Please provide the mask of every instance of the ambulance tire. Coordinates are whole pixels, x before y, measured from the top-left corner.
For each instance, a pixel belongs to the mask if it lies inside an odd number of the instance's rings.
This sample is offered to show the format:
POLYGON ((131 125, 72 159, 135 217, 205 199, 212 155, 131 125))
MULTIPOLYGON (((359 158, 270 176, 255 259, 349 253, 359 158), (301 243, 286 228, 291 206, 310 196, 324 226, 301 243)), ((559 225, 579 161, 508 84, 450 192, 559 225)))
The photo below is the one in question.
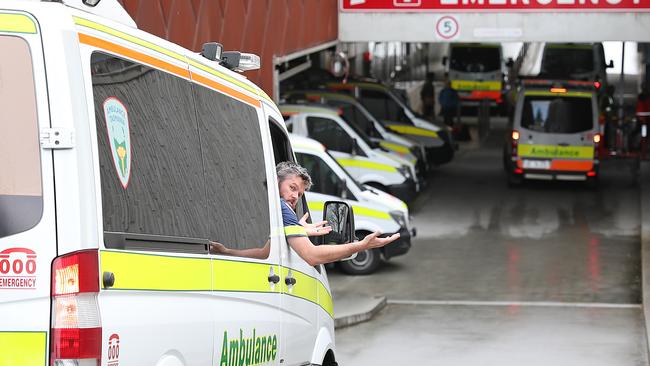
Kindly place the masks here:
MULTIPOLYGON (((379 267, 381 263, 381 253, 380 249, 373 249, 362 251, 357 253, 357 256, 353 259, 339 262, 340 269, 345 273, 349 275, 368 275, 374 273, 379 267)), ((356 236, 360 239, 371 233, 364 231, 356 231, 356 236)))
POLYGON ((507 172, 507 179, 508 187, 512 188, 516 188, 521 186, 523 183, 523 178, 521 175, 517 175, 513 172, 507 172))

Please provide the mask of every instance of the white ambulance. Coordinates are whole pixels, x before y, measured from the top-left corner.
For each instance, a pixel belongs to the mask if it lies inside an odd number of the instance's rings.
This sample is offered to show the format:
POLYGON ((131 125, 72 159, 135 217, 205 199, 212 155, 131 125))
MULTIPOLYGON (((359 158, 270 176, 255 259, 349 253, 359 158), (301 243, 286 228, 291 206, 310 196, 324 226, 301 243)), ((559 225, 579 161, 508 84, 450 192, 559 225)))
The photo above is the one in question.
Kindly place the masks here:
POLYGON ((357 183, 325 148, 322 144, 315 140, 292 134, 290 140, 298 161, 302 166, 306 168, 311 176, 313 184, 310 190, 305 195, 314 223, 323 220, 322 215, 324 205, 326 201, 344 200, 352 206, 357 237, 361 237, 378 230, 382 232, 384 236, 389 236, 395 233, 400 233, 400 238, 384 247, 360 252, 353 258, 338 263, 339 267, 346 273, 354 275, 362 275, 371 274, 379 268, 382 258, 386 260, 398 256, 406 254, 411 246, 411 239, 417 232, 410 222, 408 206, 401 200, 382 191, 357 183))
MULTIPOLYGON (((53 2, 0 0, 0 213, 0 365, 23 366, 43 365, 166 366, 195 365, 335 365, 332 298, 324 266, 309 266, 285 242, 275 167, 276 162, 295 159, 279 110, 262 90, 234 71, 255 68, 260 59, 248 54, 222 53, 216 44, 206 44, 202 56, 139 30, 115 0, 94 0, 53 2), (269 248, 265 259, 209 254, 209 239, 237 249, 269 248)), ((338 235, 350 241, 353 228, 338 235)))
POLYGON ((373 142, 361 131, 348 124, 337 114, 335 109, 322 106, 308 106, 296 104, 284 104, 279 107, 284 118, 288 130, 297 135, 308 137, 316 140, 323 144, 343 167, 359 182, 370 185, 396 196, 403 200, 411 201, 419 190, 419 181, 414 164, 396 154, 384 151, 379 148, 372 148, 373 142))

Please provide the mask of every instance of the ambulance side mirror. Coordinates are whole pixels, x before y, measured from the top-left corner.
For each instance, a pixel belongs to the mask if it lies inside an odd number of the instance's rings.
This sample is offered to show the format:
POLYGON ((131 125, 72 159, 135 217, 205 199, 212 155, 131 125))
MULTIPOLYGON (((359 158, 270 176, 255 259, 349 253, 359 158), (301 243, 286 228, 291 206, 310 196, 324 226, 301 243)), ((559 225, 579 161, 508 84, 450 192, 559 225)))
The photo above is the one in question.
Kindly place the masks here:
POLYGON ((614 63, 613 60, 609 60, 609 62, 606 66, 606 68, 612 68, 614 67, 614 63))
POLYGON ((340 201, 327 201, 324 206, 323 213, 323 219, 327 221, 327 225, 331 226, 332 231, 323 237, 322 244, 341 244, 350 243, 355 240, 354 232, 355 230, 353 210, 352 208, 348 203, 340 201))

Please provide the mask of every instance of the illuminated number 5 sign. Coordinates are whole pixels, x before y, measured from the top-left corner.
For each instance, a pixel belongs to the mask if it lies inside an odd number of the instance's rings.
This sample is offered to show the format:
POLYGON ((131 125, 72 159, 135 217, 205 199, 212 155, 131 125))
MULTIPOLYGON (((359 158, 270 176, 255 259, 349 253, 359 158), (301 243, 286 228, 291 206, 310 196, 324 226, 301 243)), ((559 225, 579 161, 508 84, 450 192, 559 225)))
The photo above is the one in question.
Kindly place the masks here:
POLYGON ((454 17, 450 16, 444 16, 439 18, 436 24, 436 32, 438 37, 446 40, 450 40, 456 37, 459 33, 459 26, 458 22, 454 17))

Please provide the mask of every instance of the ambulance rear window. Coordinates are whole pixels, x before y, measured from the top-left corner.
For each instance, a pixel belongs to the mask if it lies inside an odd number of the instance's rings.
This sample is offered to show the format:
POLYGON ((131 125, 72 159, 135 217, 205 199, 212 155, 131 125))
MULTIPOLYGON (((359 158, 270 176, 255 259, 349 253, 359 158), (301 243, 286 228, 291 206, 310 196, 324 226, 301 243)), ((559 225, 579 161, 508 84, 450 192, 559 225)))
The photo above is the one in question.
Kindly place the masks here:
POLYGON ((4 237, 25 231, 35 226, 41 219, 43 208, 39 139, 34 81, 32 70, 32 63, 29 46, 26 41, 18 37, 8 36, 0 36, 0 47, 3 51, 3 55, 0 59, 0 144, 0 237, 4 237))
POLYGON ((526 96, 523 105, 521 125, 525 128, 538 132, 551 133, 577 133, 587 131, 592 129, 594 125, 594 121, 591 98, 581 97, 532 96, 526 96))

